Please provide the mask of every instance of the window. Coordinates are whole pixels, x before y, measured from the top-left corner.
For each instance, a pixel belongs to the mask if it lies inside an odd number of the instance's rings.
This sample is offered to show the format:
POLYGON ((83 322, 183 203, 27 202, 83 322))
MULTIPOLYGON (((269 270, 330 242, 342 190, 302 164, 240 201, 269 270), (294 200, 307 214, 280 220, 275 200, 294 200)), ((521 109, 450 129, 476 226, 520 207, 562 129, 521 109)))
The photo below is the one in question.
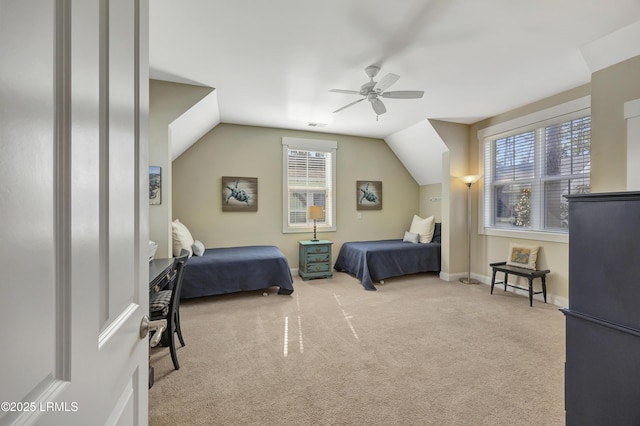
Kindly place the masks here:
POLYGON ((484 229, 524 231, 551 233, 568 233, 568 204, 565 195, 590 192, 590 146, 591 122, 589 109, 583 109, 576 112, 541 121, 536 124, 484 138, 483 147, 484 160, 483 221, 484 229))
POLYGON ((307 210, 309 206, 318 205, 323 206, 323 218, 315 223, 320 231, 335 231, 336 227, 335 218, 335 171, 337 142, 333 141, 315 140, 292 138, 283 138, 283 232, 308 232, 313 226, 313 220, 307 220, 307 210))

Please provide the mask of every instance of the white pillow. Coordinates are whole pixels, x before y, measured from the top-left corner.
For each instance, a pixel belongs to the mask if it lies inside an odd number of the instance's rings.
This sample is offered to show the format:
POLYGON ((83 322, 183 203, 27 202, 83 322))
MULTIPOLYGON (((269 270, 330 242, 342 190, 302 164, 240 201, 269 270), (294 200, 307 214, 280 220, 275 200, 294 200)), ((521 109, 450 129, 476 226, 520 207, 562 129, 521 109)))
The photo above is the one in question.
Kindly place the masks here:
POLYGON ((176 257, 180 255, 181 249, 186 249, 189 253, 190 258, 193 252, 192 246, 194 245, 194 240, 191 234, 185 225, 181 223, 178 219, 177 219, 172 222, 172 225, 173 255, 176 257))
POLYGON ((433 237, 435 226, 435 220, 434 215, 424 219, 416 215, 414 215, 411 226, 409 232, 419 234, 419 243, 430 243, 433 237))
POLYGON ((403 242, 418 243, 419 243, 419 234, 415 233, 412 233, 407 231, 404 235, 403 242))
POLYGON ((204 245, 201 241, 197 240, 195 240, 193 246, 192 245, 193 250, 193 254, 196 256, 202 256, 204 253, 205 249, 204 245))

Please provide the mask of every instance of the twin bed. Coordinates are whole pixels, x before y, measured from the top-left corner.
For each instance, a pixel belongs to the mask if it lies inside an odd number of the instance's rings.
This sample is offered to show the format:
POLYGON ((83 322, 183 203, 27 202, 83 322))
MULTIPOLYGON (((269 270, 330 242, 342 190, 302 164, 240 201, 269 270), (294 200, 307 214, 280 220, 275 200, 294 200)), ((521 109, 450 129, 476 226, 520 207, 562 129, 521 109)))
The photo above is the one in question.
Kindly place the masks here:
POLYGON ((377 290, 373 282, 392 277, 425 272, 439 272, 441 268, 441 224, 436 223, 432 243, 413 243, 405 242, 401 239, 395 240, 364 241, 343 243, 334 266, 335 270, 350 273, 360 280, 365 290, 377 290))
POLYGON ((278 294, 288 295, 293 292, 293 280, 287 259, 281 251, 275 246, 245 246, 243 247, 214 248, 206 249, 201 256, 191 256, 184 271, 181 295, 182 299, 246 291, 260 290, 272 287, 279 287, 278 294))
MULTIPOLYGON (((207 249, 199 256, 194 255, 188 261, 184 272, 181 299, 191 298, 246 291, 260 290, 272 287, 279 287, 278 294, 289 295, 293 292, 293 280, 288 261, 282 252, 275 246, 246 246, 242 247, 214 248, 207 249)), ((393 277, 424 272, 439 272, 441 263, 440 224, 436 224, 432 243, 411 243, 400 240, 389 240, 348 242, 343 244, 333 269, 356 275, 366 290, 377 290, 373 282, 393 277)))

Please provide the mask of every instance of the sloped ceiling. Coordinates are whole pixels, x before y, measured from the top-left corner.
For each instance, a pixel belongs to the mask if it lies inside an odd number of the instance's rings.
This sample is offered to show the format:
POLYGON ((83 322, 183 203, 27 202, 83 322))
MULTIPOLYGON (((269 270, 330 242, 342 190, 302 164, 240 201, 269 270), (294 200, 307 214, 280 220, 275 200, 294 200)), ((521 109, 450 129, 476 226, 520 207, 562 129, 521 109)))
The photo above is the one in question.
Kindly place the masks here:
POLYGON ((442 176, 442 153, 449 149, 427 119, 416 124, 405 129, 399 131, 385 138, 386 142, 412 176, 416 182, 420 185, 432 184, 441 182, 442 176))
POLYGON ((214 90, 186 111, 169 125, 170 145, 172 148, 172 161, 174 160, 209 131, 220 123, 219 104, 218 106, 217 92, 214 90))
POLYGON ((433 179, 411 165, 414 158, 421 159, 440 149, 442 141, 434 136, 427 119, 469 124, 589 82, 592 70, 610 61, 639 54, 638 32, 640 5, 639 0, 426 0, 328 0, 313 3, 290 0, 257 1, 185 0, 181 2, 150 1, 150 77, 214 88, 220 122, 384 138, 421 185, 433 179), (423 99, 384 99, 388 112, 378 118, 366 100, 337 113, 333 111, 359 98, 351 95, 328 92, 333 88, 356 90, 368 80, 363 69, 372 64, 382 67, 378 79, 390 72, 401 77, 389 90, 424 90, 423 99), (604 49, 597 40, 607 40, 604 49))

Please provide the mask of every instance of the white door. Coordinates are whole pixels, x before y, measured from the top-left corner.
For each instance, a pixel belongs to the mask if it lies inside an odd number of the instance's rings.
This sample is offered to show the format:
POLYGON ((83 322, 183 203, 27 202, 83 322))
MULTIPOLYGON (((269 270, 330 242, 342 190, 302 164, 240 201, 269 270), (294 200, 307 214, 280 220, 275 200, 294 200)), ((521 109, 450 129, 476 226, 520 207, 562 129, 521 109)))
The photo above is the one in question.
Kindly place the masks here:
POLYGON ((0 353, 0 424, 87 425, 148 423, 148 341, 139 337, 140 322, 148 307, 148 270, 147 253, 148 227, 147 145, 148 83, 148 5, 146 0, 0 0, 0 245, 0 328, 3 344, 0 353))

